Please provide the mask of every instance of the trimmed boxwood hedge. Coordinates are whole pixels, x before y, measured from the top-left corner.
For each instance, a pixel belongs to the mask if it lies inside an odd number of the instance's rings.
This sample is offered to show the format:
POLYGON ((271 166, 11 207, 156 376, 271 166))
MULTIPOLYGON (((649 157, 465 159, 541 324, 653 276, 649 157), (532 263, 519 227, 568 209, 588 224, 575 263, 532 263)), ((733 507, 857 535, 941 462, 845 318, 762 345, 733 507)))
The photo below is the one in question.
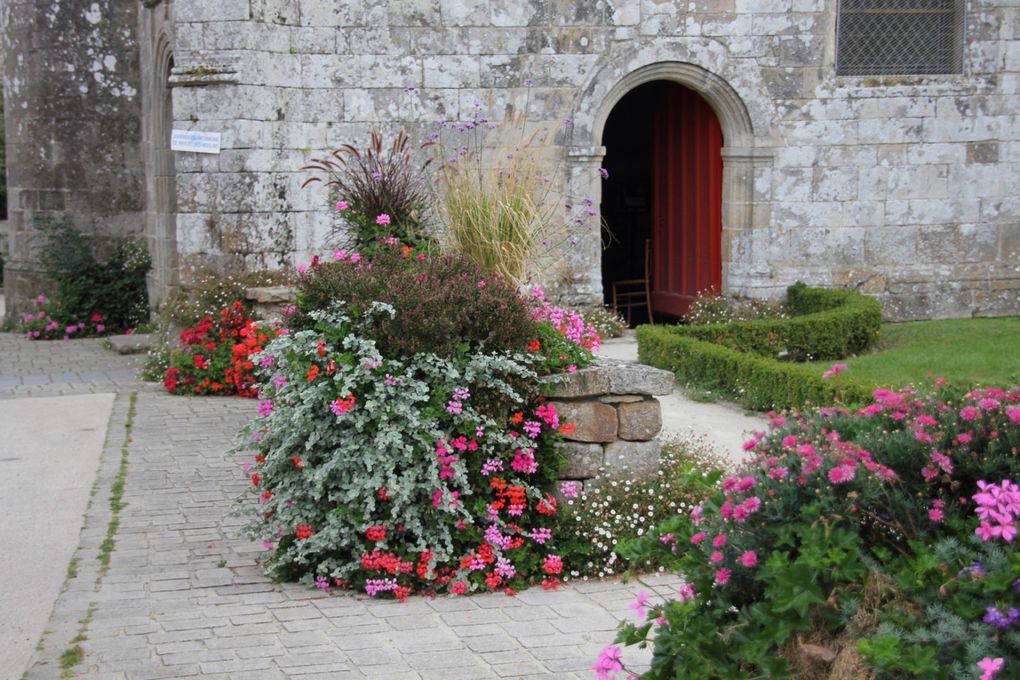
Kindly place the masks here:
POLYGON ((882 318, 882 306, 877 301, 852 291, 811 288, 799 282, 788 289, 788 305, 795 316, 784 319, 763 319, 704 325, 681 325, 668 327, 669 332, 745 352, 767 357, 782 358, 792 361, 803 361, 840 358, 868 349, 877 338, 882 318))
POLYGON ((816 404, 831 404, 835 398, 847 404, 867 402, 875 388, 873 384, 851 379, 844 375, 824 380, 816 369, 738 351, 671 332, 668 328, 644 325, 636 329, 640 362, 674 372, 680 384, 691 384, 730 396, 749 408, 760 410, 800 406, 808 402, 816 404))
POLYGON ((835 398, 847 403, 868 401, 874 385, 843 376, 824 380, 817 370, 789 362, 818 359, 836 359, 868 349, 878 337, 882 316, 882 307, 878 302, 852 291, 811 288, 799 282, 788 289, 788 306, 794 316, 787 319, 769 319, 694 326, 641 326, 636 330, 640 361, 674 372, 680 382, 717 391, 737 399, 748 407, 762 410, 802 405, 806 402, 831 403, 835 398))

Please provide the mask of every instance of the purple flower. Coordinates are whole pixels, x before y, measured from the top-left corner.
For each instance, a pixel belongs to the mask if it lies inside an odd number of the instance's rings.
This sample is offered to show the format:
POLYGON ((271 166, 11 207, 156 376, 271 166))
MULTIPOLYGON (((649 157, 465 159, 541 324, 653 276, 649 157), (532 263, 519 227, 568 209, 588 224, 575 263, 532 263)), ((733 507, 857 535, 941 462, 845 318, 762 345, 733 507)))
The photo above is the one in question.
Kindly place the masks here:
POLYGON ((260 400, 258 408, 259 415, 264 417, 270 415, 273 411, 273 404, 272 400, 260 400))

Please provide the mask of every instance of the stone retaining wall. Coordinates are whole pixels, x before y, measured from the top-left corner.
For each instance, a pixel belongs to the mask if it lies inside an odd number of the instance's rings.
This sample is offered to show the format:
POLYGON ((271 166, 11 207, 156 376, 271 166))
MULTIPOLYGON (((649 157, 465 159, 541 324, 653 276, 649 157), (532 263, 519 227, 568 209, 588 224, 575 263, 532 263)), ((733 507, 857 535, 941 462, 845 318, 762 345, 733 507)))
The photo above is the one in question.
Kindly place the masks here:
POLYGON ((563 481, 579 481, 583 487, 592 485, 598 472, 632 477, 653 475, 659 468, 661 445, 655 439, 662 426, 661 405, 656 396, 669 395, 673 390, 673 375, 666 371, 639 364, 603 359, 594 366, 563 376, 551 376, 541 379, 545 386, 544 392, 560 413, 560 421, 574 424, 574 433, 565 437, 566 465, 560 475, 563 481))

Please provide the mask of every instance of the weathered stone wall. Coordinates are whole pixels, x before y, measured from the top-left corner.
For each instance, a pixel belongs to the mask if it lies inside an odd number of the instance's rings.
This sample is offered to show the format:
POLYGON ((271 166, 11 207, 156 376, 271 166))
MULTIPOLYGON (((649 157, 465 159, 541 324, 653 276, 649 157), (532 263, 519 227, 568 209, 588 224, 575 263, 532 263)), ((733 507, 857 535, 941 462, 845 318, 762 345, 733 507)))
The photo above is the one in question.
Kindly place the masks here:
MULTIPOLYGON (((1020 127, 1017 123, 1020 9, 1005 0, 972 0, 969 4, 963 75, 855 79, 834 76, 835 0, 644 2, 483 1, 302 3, 279 0, 176 0, 178 74, 184 80, 214 71, 225 72, 201 88, 176 88, 174 114, 182 126, 224 133, 225 151, 217 157, 178 155, 180 214, 178 225, 182 262, 191 265, 273 267, 306 259, 321 246, 330 219, 322 193, 298 188, 307 175, 299 170, 311 154, 366 139, 368 129, 471 116, 476 104, 529 104, 532 121, 574 120, 561 136, 564 179, 575 194, 599 194, 594 172, 601 159, 601 128, 615 101, 642 80, 668 77, 700 90, 718 112, 726 137, 724 203, 724 285, 730 292, 773 295, 795 280, 858 288, 885 301, 890 317, 1020 313, 1020 208, 1013 190, 1020 178, 1020 127)), ((600 297, 597 234, 565 253, 571 268, 547 271, 550 286, 565 281, 581 300, 600 297)))
MULTIPOLYGON (((717 113, 724 131, 723 244, 724 288, 733 293, 776 295, 795 280, 857 288, 882 299, 893 318, 1020 313, 1020 206, 1013 190, 1020 176, 1019 94, 1020 10, 1012 0, 968 0, 963 74, 921 77, 867 78, 834 75, 836 0, 695 0, 684 2, 653 0, 479 0, 351 0, 340 3, 290 0, 177 0, 173 3, 174 37, 173 113, 177 127, 223 133, 224 150, 220 155, 177 154, 177 247, 184 280, 197 268, 270 268, 293 265, 321 249, 331 221, 323 192, 299 188, 309 174, 300 170, 310 157, 345 143, 366 141, 369 128, 409 126, 420 135, 437 119, 469 118, 479 104, 498 113, 527 106, 531 122, 573 122, 557 134, 560 179, 574 195, 598 198, 603 126, 612 108, 631 88, 654 79, 672 79, 700 91, 717 113)), ((569 290, 577 301, 600 299, 599 235, 592 232, 542 272, 550 289, 569 290)), ((45 15, 27 2, 4 3, 7 16, 45 15)))
POLYGON ((600 359, 597 364, 574 373, 543 378, 544 392, 556 408, 561 422, 573 424, 573 432, 564 435, 563 453, 567 461, 560 475, 560 479, 580 482, 582 487, 598 483, 596 477, 647 477, 659 471, 661 444, 655 439, 662 427, 661 403, 654 397, 672 394, 674 377, 670 372, 642 365, 605 359, 600 359))
POLYGON ((138 49, 136 39, 138 17, 136 3, 117 0, 53 0, 45 3, 32 0, 5 0, 0 6, 0 23, 6 56, 4 68, 5 117, 7 141, 11 257, 4 271, 8 314, 14 315, 43 288, 42 276, 36 257, 37 243, 30 218, 34 215, 69 213, 79 228, 96 236, 100 247, 110 238, 141 233, 143 208, 138 49))

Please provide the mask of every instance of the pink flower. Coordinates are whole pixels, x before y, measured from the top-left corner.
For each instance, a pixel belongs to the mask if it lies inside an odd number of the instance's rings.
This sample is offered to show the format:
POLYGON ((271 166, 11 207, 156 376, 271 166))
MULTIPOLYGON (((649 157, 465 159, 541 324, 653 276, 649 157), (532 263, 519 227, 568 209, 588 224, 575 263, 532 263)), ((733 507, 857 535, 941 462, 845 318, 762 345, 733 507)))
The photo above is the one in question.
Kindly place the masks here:
POLYGON ((836 376, 849 368, 846 364, 838 363, 836 364, 832 364, 830 368, 822 374, 822 378, 825 379, 836 376))
POLYGON ((645 607, 649 598, 648 594, 644 591, 640 591, 637 595, 635 601, 629 605, 629 608, 636 611, 639 620, 646 618, 646 612, 645 607))
POLYGON ((725 534, 721 534, 714 537, 712 541, 712 546, 716 548, 722 548, 727 544, 728 538, 725 534))
POLYGON ((943 511, 937 508, 932 508, 934 509, 930 509, 928 514, 931 521, 936 522, 942 522, 944 518, 943 511))
POLYGON ((977 663, 978 667, 984 672, 979 680, 991 680, 1004 667, 1005 663, 1004 659, 1000 657, 993 659, 989 657, 985 657, 977 663))
POLYGON ((710 554, 710 561, 715 564, 722 562, 724 558, 724 554, 720 551, 717 550, 710 554))
POLYGON ((730 579, 732 573, 730 569, 725 568, 721 568, 716 571, 715 576, 715 582, 721 586, 726 585, 730 579))
POLYGON ((972 421, 978 416, 979 412, 975 407, 971 406, 966 406, 960 410, 960 415, 961 419, 968 421, 972 421))
POLYGON ((391 222, 391 217, 387 214, 383 213, 376 217, 376 224, 381 226, 384 225, 389 225, 391 222))
POLYGON ((566 498, 574 498, 578 496, 578 483, 573 481, 568 481, 560 483, 560 493, 566 498))
POLYGON ((677 587, 678 591, 678 601, 683 602, 696 598, 697 594, 693 586, 688 583, 682 583, 677 587))
POLYGON ((702 542, 707 536, 706 532, 702 531, 699 531, 692 536, 690 540, 692 544, 696 545, 702 542))
MULTIPOLYGON (((1012 407, 1006 409, 1006 414, 1011 421, 1015 424, 1020 425, 1020 408, 1012 407)), ((962 443, 962 434, 960 440, 962 443)))
POLYGON ((264 417, 270 415, 273 411, 273 404, 272 400, 260 400, 258 407, 258 411, 259 415, 264 417))
POLYGON ((990 397, 986 397, 979 400, 979 405, 982 409, 987 410, 994 410, 999 408, 1001 404, 998 400, 990 397))
POLYGON ((756 553, 753 551, 746 551, 737 558, 737 561, 745 567, 749 569, 755 567, 757 564, 758 559, 756 553))
POLYGON ((592 667, 596 674, 597 680, 609 680, 614 677, 616 672, 621 671, 623 667, 620 659, 622 652, 621 648, 617 646, 606 646, 600 653, 597 661, 592 667), (610 673, 615 674, 610 677, 610 673))
MULTIPOLYGON (((339 200, 335 206, 337 211, 346 211, 349 207, 349 203, 344 200, 339 200)), ((340 259, 342 258, 337 258, 340 259)))
POLYGON ((848 465, 838 465, 830 470, 828 474, 829 481, 835 484, 839 484, 851 481, 855 476, 855 468, 848 465))

